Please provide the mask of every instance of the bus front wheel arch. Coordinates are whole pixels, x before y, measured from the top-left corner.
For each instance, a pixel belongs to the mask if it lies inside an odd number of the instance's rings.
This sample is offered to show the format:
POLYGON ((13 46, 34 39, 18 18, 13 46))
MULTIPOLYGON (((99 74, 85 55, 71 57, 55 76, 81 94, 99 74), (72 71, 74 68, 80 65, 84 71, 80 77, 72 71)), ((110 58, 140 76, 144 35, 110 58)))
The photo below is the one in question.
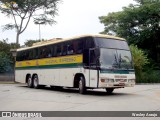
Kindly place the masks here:
POLYGON ((76 74, 74 80, 74 86, 75 88, 79 88, 79 92, 80 94, 84 94, 86 91, 86 89, 85 78, 83 74, 76 74))

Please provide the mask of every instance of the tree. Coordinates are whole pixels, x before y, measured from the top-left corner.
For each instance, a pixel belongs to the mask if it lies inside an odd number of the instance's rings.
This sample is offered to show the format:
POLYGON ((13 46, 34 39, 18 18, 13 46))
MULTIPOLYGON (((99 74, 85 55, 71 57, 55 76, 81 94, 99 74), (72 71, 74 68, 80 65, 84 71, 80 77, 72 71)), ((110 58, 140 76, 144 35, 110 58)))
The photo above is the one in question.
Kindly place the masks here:
POLYGON ((38 23, 38 24, 42 23, 52 25, 54 22, 55 24, 54 18, 57 13, 57 5, 60 0, 13 0, 0 0, 0 9, 1 13, 2 13, 9 17, 13 17, 14 23, 14 24, 12 23, 6 24, 3 29, 6 30, 15 28, 17 33, 16 36, 16 43, 19 44, 19 38, 20 34, 22 34, 26 29, 32 17, 34 22, 34 23, 38 23))
POLYGON ((9 43, 11 44, 7 43, 7 39, 5 40, 0 41, 0 73, 11 72, 13 71, 14 62, 15 62, 13 57, 12 56, 11 51, 10 53, 10 49, 12 49, 20 47, 20 46, 14 43, 9 43))
POLYGON ((11 55, 10 49, 20 48, 18 47, 20 47, 19 43, 18 45, 14 43, 9 43, 11 44, 7 43, 8 41, 8 39, 4 40, 1 41, 0 39, 0 52, 3 52, 9 55, 11 55))
POLYGON ((135 70, 137 79, 140 80, 142 71, 144 66, 147 64, 149 64, 149 60, 148 60, 147 56, 143 50, 139 49, 138 48, 138 47, 134 45, 130 45, 130 49, 132 53, 132 57, 135 70))
MULTIPOLYGON (((41 42, 41 40, 28 40, 25 42, 25 46, 29 47, 33 45, 34 43, 41 42)), ((42 41, 43 41, 43 40, 42 39, 42 41)))
POLYGON ((0 52, 0 73, 10 72, 13 71, 13 62, 9 55, 4 52, 0 52))
POLYGON ((101 32, 107 34, 110 33, 114 33, 118 36, 125 38, 128 40, 129 44, 133 44, 144 50, 148 53, 149 57, 156 61, 157 63, 160 62, 160 16, 160 1, 158 0, 136 0, 138 4, 135 5, 131 4, 127 7, 124 7, 122 11, 109 13, 107 16, 103 16, 99 17, 100 21, 104 24, 105 28, 103 32, 101 32))

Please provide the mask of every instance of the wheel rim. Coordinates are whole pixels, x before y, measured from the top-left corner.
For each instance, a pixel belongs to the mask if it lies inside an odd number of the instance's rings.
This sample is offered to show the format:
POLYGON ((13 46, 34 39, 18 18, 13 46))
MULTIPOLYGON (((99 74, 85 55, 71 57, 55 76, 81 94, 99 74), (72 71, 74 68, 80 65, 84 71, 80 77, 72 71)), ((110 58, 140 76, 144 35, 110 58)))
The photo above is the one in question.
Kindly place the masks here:
POLYGON ((81 92, 82 88, 82 80, 80 80, 79 83, 79 89, 81 92))
POLYGON ((31 86, 32 82, 31 78, 28 78, 28 86, 31 86))
POLYGON ((38 85, 38 79, 36 78, 34 78, 34 87, 37 87, 38 85))

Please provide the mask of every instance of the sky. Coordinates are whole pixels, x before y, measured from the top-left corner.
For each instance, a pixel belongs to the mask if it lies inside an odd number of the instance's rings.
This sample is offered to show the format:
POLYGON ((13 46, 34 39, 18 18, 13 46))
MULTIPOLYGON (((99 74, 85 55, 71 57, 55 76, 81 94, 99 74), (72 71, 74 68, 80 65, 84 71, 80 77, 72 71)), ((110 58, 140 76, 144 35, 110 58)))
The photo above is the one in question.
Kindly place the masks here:
MULTIPOLYGON (((123 7, 127 6, 131 3, 136 3, 132 0, 64 0, 58 4, 58 16, 54 17, 57 23, 51 26, 49 25, 42 25, 40 26, 41 34, 41 38, 45 39, 60 38, 67 38, 79 35, 86 34, 98 34, 98 33, 103 31, 104 29, 104 25, 100 23, 99 18, 97 18, 101 16, 105 16, 110 12, 114 12, 121 11, 123 7)), ((8 38, 8 43, 15 42, 16 40, 16 32, 17 31, 13 30, 2 31, 2 26, 8 23, 12 23, 14 19, 6 17, 1 13, 0 14, 0 40, 2 40, 8 38)), ((20 36, 20 44, 23 45, 25 41, 30 39, 37 40, 39 39, 39 26, 34 24, 33 24, 32 20, 31 20, 27 28, 20 36)))

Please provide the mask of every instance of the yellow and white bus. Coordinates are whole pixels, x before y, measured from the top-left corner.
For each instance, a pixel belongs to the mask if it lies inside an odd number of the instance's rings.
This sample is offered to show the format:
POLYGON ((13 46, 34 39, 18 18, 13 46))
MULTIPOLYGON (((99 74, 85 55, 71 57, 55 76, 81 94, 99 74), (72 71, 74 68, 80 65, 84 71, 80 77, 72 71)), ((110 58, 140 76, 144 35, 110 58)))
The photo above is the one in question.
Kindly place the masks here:
POLYGON ((132 58, 130 50, 127 43, 125 39, 117 37, 106 35, 84 35, 66 39, 58 39, 54 41, 42 44, 37 45, 30 47, 17 49, 16 65, 15 78, 17 82, 26 83, 30 87, 39 88, 40 85, 67 87, 79 88, 79 92, 82 94, 85 93, 86 89, 91 89, 104 88, 108 93, 112 93, 115 88, 122 88, 136 85, 135 84, 135 74, 132 63, 132 58))

